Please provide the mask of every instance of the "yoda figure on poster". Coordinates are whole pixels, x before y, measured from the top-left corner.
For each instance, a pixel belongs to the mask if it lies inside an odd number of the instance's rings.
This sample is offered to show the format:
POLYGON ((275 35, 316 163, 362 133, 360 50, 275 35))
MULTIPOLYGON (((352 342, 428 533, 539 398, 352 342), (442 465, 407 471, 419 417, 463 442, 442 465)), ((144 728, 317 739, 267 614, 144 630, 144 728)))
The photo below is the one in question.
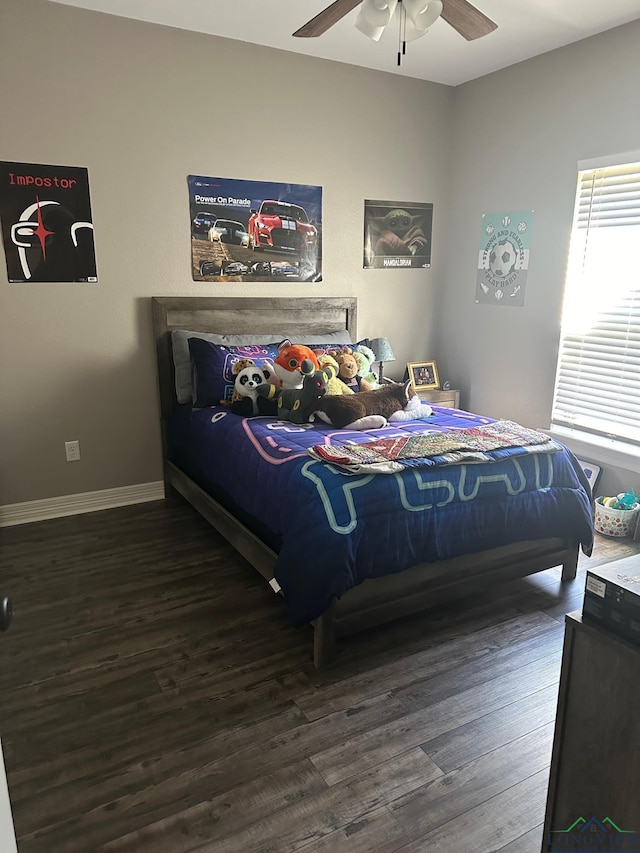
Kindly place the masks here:
POLYGON ((409 255, 413 256, 427 254, 428 242, 423 230, 423 215, 412 215, 404 209, 392 209, 385 216, 370 217, 369 223, 378 233, 373 247, 375 255, 409 255))

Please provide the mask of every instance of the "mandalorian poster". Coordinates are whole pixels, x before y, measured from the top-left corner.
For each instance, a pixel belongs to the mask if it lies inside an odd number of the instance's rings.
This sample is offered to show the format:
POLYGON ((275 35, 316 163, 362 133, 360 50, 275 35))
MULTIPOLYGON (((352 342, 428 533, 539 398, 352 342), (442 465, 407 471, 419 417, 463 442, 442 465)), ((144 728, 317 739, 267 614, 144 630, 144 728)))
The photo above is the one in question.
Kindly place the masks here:
POLYGON ((433 214, 433 203, 426 203, 365 200, 364 213, 364 268, 431 268, 431 241, 433 214))

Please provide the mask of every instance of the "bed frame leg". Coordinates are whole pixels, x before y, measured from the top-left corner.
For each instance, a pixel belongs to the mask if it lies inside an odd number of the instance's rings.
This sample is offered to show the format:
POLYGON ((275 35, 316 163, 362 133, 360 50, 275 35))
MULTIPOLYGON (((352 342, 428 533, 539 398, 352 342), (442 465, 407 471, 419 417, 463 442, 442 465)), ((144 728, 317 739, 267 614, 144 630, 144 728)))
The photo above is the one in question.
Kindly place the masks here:
POLYGON ((562 565, 561 581, 568 581, 574 579, 577 573, 578 558, 579 554, 579 546, 575 545, 571 551, 569 552, 562 565))
POLYGON ((334 618, 335 606, 335 600, 327 610, 313 622, 314 632, 314 637, 313 658, 314 666, 319 669, 328 663, 335 656, 336 643, 334 618))

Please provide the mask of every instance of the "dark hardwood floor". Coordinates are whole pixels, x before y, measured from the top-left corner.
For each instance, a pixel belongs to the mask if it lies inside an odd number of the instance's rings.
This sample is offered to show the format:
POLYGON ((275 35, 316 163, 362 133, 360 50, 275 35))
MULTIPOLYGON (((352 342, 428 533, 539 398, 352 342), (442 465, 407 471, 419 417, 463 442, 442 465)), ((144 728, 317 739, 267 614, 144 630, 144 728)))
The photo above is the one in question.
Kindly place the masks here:
POLYGON ((159 502, 5 529, 1 533, 0 592, 12 595, 15 611, 12 629, 0 638, 0 726, 20 853, 94 853, 111 850, 138 853, 288 853, 371 853, 472 853, 536 853, 540 850, 563 635, 563 614, 581 606, 585 567, 640 552, 640 543, 598 537, 593 558, 581 558, 577 580, 561 585, 557 568, 428 614, 347 639, 332 666, 318 673, 311 664, 311 629, 296 630, 288 624, 281 601, 264 582, 190 507, 159 502))

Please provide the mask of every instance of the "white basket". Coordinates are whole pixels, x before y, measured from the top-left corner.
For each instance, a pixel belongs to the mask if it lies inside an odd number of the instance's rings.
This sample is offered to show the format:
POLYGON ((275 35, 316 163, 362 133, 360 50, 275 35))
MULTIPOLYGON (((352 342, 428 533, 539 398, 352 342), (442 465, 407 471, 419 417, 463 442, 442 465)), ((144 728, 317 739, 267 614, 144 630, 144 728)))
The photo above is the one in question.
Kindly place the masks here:
POLYGON ((625 537, 631 535, 634 531, 636 520, 640 511, 640 506, 636 504, 635 508, 625 509, 620 509, 605 507, 602 502, 604 498, 598 497, 595 502, 595 510, 594 529, 599 533, 603 535, 615 537, 625 537))

